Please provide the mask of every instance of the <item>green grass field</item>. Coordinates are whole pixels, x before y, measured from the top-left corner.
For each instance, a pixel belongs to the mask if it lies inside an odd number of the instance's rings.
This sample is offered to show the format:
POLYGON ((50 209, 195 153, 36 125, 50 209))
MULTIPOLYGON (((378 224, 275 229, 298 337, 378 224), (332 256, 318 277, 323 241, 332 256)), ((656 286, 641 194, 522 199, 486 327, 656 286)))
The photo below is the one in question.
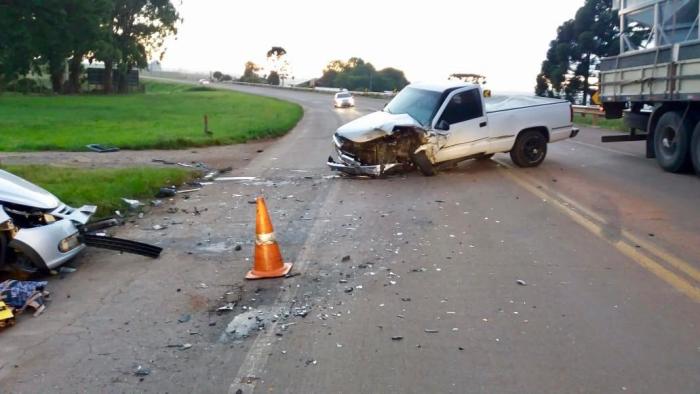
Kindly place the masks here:
POLYGON ((120 96, 87 95, 69 96, 21 95, 8 93, 0 96, 0 151, 34 151, 49 150, 86 151, 85 145, 92 143, 117 146, 122 149, 176 149, 190 147, 233 144, 255 139, 282 135, 294 127, 303 114, 300 106, 279 100, 223 90, 216 90, 200 86, 154 82, 147 81, 145 94, 138 93, 120 96), (211 136, 204 133, 203 118, 208 114, 211 136))
POLYGON ((622 119, 613 119, 597 118, 596 121, 595 126, 593 126, 593 118, 590 116, 584 117, 579 114, 575 114, 574 119, 574 123, 578 125, 590 127, 594 127, 616 131, 630 131, 625 127, 622 119))
POLYGON ((176 168, 153 168, 141 167, 114 169, 81 169, 40 165, 4 165, 0 168, 21 177, 42 187, 55 195, 65 203, 72 206, 77 207, 87 204, 98 205, 98 217, 108 216, 118 209, 123 209, 127 206, 120 198, 141 199, 146 203, 151 200, 160 187, 172 185, 179 185, 195 178, 196 172, 191 170, 176 168))

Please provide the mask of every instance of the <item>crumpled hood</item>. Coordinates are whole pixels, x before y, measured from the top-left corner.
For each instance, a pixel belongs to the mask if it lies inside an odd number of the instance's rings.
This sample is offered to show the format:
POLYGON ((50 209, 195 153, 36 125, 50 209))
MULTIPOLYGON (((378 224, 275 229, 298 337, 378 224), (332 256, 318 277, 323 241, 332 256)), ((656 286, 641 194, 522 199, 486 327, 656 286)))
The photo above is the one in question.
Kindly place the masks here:
POLYGON ((23 179, 3 170, 0 170, 0 206, 4 203, 9 203, 32 207, 40 209, 55 209, 60 205, 60 201, 54 195, 43 189, 23 179))
POLYGON ((369 141, 389 135, 391 135, 396 126, 423 127, 413 118, 407 114, 392 114, 382 111, 377 111, 354 120, 342 126, 337 130, 336 134, 354 142, 361 143, 369 141))

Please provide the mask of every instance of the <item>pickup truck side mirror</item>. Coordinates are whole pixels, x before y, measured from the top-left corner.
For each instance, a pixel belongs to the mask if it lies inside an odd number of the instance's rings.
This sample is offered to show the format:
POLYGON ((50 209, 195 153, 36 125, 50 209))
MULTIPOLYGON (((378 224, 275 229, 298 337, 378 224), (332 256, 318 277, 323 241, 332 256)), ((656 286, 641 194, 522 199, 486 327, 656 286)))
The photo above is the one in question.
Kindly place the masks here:
POLYGON ((438 122, 435 127, 437 130, 448 131, 450 128, 450 126, 448 122, 443 119, 438 122))

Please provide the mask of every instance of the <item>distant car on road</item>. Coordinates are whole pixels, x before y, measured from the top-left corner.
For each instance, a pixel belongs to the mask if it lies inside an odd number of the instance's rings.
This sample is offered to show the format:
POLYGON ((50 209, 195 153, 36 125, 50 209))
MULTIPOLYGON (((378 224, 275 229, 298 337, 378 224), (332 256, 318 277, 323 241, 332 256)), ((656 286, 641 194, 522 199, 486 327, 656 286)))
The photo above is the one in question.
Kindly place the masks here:
POLYGON ((198 81, 200 85, 209 85, 210 83, 210 81, 206 79, 201 79, 198 81))
POLYGON ((334 105, 336 108, 341 107, 354 107, 355 104, 353 96, 347 91, 342 91, 335 94, 334 99, 334 105))

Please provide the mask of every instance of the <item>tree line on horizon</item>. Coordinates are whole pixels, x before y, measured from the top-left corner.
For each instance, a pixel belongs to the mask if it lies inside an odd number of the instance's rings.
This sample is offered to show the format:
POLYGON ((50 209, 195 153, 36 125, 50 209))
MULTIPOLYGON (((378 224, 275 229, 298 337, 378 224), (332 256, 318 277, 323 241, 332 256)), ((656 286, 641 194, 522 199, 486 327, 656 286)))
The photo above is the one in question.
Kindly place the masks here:
MULTIPOLYGON (((377 71, 372 64, 358 57, 351 57, 348 61, 336 60, 331 61, 324 67, 321 77, 302 85, 309 86, 343 88, 355 91, 397 91, 409 84, 402 70, 390 67, 377 71)), ((251 83, 266 83, 272 85, 280 85, 284 80, 289 78, 288 71, 288 64, 283 58, 287 51, 280 47, 273 47, 268 53, 268 60, 273 59, 273 65, 270 70, 269 74, 261 75, 262 67, 251 61, 245 63, 243 74, 236 81, 251 83)), ((217 71, 211 76, 218 81, 228 81, 235 80, 230 75, 217 71)))
POLYGON ((54 93, 80 93, 84 72, 83 61, 102 62, 105 70, 102 84, 104 92, 112 93, 115 89, 112 81, 116 81, 116 92, 127 92, 127 73, 133 68, 145 68, 149 59, 162 52, 165 39, 177 32, 177 24, 182 20, 170 0, 0 0, 0 90, 11 89, 22 91, 34 82, 28 75, 48 75, 54 93))

